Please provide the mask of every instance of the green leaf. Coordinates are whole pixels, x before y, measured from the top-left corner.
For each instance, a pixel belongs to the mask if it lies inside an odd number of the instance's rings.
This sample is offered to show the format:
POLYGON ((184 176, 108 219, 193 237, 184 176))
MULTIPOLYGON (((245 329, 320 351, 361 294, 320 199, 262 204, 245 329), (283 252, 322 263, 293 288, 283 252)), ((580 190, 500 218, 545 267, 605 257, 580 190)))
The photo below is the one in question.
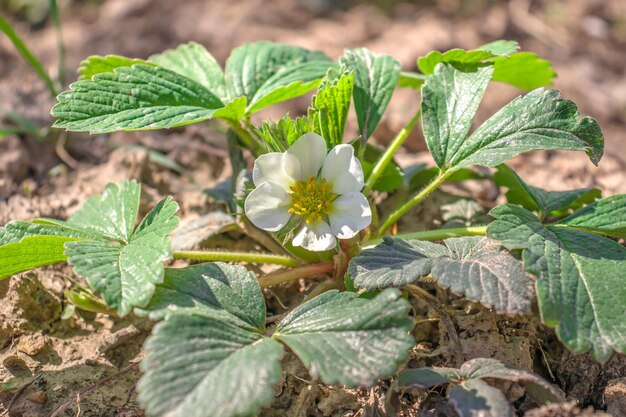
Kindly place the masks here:
POLYGON ((564 400, 563 395, 554 387, 542 378, 532 373, 511 367, 495 359, 489 358, 478 358, 467 361, 463 364, 459 370, 464 379, 477 379, 492 378, 516 382, 521 384, 526 388, 527 392, 537 403, 542 404, 549 402, 560 402, 564 400))
MULTIPOLYGON (((245 96, 251 104, 254 97, 264 84, 279 72, 288 66, 311 61, 325 61, 329 59, 321 52, 310 51, 299 47, 263 41, 252 43, 246 44, 233 50, 226 63, 225 75, 227 88, 230 98, 245 96)), ((275 77, 271 83, 281 83, 275 77)), ((294 71, 292 67, 287 73, 294 71)), ((325 71, 320 77, 324 75, 325 71)))
POLYGON ((227 93, 224 74, 217 60, 201 45, 195 42, 191 42, 179 46, 175 49, 171 49, 159 54, 151 56, 149 60, 167 69, 182 75, 200 84, 219 98, 225 103, 229 101, 227 93))
POLYGON ((597 360, 607 360, 614 351, 626 353, 626 326, 624 304, 626 297, 626 248, 607 238, 583 231, 570 229, 559 225, 544 226, 534 215, 521 207, 513 205, 503 205, 492 210, 490 214, 496 220, 488 226, 487 235, 511 249, 521 249, 525 269, 537 276, 536 289, 541 315, 545 324, 556 328, 557 335, 567 348, 577 353, 591 351, 597 360))
POLYGON ((557 149, 585 151, 595 165, 603 155, 604 140, 600 129, 596 121, 589 117, 581 117, 574 103, 561 98, 557 90, 548 90, 538 89, 512 101, 490 118, 471 135, 454 155, 448 158, 449 164, 455 169, 474 164, 493 167, 527 151, 557 149))
POLYGON ((244 267, 217 262, 218 263, 204 263, 178 269, 166 268, 164 282, 158 285, 149 303, 145 308, 135 310, 139 315, 147 315, 153 320, 160 320, 174 314, 190 314, 216 316, 216 312, 223 311, 239 319, 240 327, 248 328, 252 331, 264 332, 265 326, 265 302, 255 275, 248 271, 244 267))
POLYGON ((470 227, 468 226, 483 225, 489 223, 491 219, 489 217, 485 212, 483 208, 477 201, 468 199, 460 199, 449 204, 442 205, 441 210, 442 218, 445 222, 442 228, 470 227))
POLYGON ((560 225, 608 236, 620 238, 626 238, 626 194, 621 194, 599 200, 577 211, 568 217, 558 222, 557 225, 560 225))
POLYGON ((396 379, 397 383, 400 388, 430 388, 434 386, 462 380, 461 374, 458 369, 441 367, 433 368, 423 367, 425 368, 411 369, 407 369, 401 372, 396 379))
POLYGON ((95 75, 103 73, 114 72, 115 69, 121 67, 131 67, 134 65, 138 64, 150 66, 155 66, 156 64, 140 59, 134 59, 116 55, 109 55, 103 56, 93 55, 82 61, 79 68, 78 67, 79 80, 89 80, 95 75))
POLYGON ((100 197, 91 198, 91 202, 73 216, 69 221, 92 221, 92 227, 118 242, 105 241, 80 241, 67 243, 65 252, 76 273, 85 277, 91 288, 101 294, 107 305, 116 309, 121 316, 129 313, 133 307, 141 307, 146 305, 154 292, 155 285, 163 281, 164 271, 163 262, 171 258, 171 244, 168 235, 177 225, 178 219, 175 214, 179 206, 169 197, 163 200, 153 208, 133 232, 131 228, 136 218, 131 219, 132 213, 136 213, 135 204, 138 204, 138 194, 133 193, 137 186, 127 182, 119 189, 115 186, 107 187, 107 192, 100 197), (112 214, 111 201, 119 204, 121 217, 116 219, 112 214), (117 220, 117 225, 113 224, 110 220, 117 220), (95 204, 100 203, 100 212, 95 204), (122 199, 110 198, 116 195, 122 199))
POLYGON ((514 417, 513 410, 502 392, 481 380, 471 379, 454 386, 450 393, 450 399, 456 411, 460 417, 514 417))
MULTIPOLYGON (((402 170, 393 159, 385 168, 380 176, 377 180, 372 188, 373 190, 381 192, 393 192, 403 185, 404 181, 404 174, 402 170)), ((383 154, 382 150, 370 144, 365 144, 365 151, 360 161, 366 181, 371 174, 376 163, 383 154)), ((359 151, 362 144, 360 140, 354 140, 351 144, 355 150, 355 155, 360 155, 359 151)))
POLYGON ((480 67, 468 72, 456 70, 452 65, 440 64, 436 68, 434 74, 427 79, 422 89, 422 122, 425 139, 432 156, 439 167, 446 167, 458 151, 466 137, 477 109, 492 75, 493 69, 489 66, 480 67))
POLYGON ((10 277, 18 273, 43 266, 64 262, 67 258, 64 252, 64 244, 78 239, 62 236, 29 236, 17 242, 4 244, 0 248, 0 280, 6 278, 10 277))
POLYGON ((364 48, 347 49, 340 59, 341 63, 354 72, 354 80, 353 97, 361 139, 365 142, 373 134, 385 111, 400 77, 400 63, 388 55, 377 55, 364 48))
POLYGON ((374 385, 378 378, 392 376, 406 359, 414 342, 409 333, 413 324, 408 314, 409 306, 397 290, 390 289, 383 292, 371 300, 359 298, 355 293, 347 292, 328 291, 296 308, 281 321, 273 337, 289 346, 308 368, 313 377, 320 377, 325 384, 342 384, 350 387, 374 385))
POLYGON ((556 76, 556 72, 552 69, 552 65, 549 61, 541 59, 536 54, 528 52, 518 52, 505 57, 499 57, 492 60, 494 67, 493 81, 495 81, 507 83, 523 90, 532 90, 540 87, 552 85, 552 81, 556 76))
POLYGON ((175 314, 155 326, 153 333, 145 344, 146 356, 140 365, 144 373, 138 384, 139 400, 149 416, 188 417, 221 416, 230 417, 256 416, 262 406, 269 404, 273 400, 274 388, 280 380, 280 360, 284 353, 283 347, 276 341, 218 318, 204 315, 175 314))
POLYGON ((58 103, 52 108, 52 115, 56 117, 55 127, 76 131, 88 131, 92 133, 105 133, 121 130, 141 130, 167 128, 180 126, 222 116, 221 110, 224 106, 218 97, 198 83, 181 75, 164 68, 145 65, 134 65, 130 67, 117 67, 113 73, 103 73, 95 75, 92 79, 79 81, 70 85, 70 90, 62 93, 58 96, 58 103))
POLYGON ((258 88, 250 102, 247 111, 249 113, 253 113, 267 106, 281 102, 303 95, 317 87, 328 70, 334 63, 325 59, 305 62, 296 62, 285 65, 281 68, 258 88))
POLYGON ((476 236, 474 237, 451 238, 444 240, 445 246, 423 241, 413 240, 403 241, 399 239, 385 238, 383 243, 372 249, 365 250, 351 261, 348 271, 352 277, 357 288, 373 289, 404 285, 415 282, 421 277, 431 274, 440 286, 450 289, 453 293, 478 302, 501 313, 516 314, 528 311, 533 303, 532 280, 523 272, 521 263, 499 245, 487 238, 476 236))
POLYGON ((508 166, 502 164, 497 167, 497 172, 494 176, 495 183, 500 186, 504 186, 508 188, 506 195, 508 203, 518 204, 531 211, 538 211, 543 219, 552 212, 565 212, 570 209, 575 209, 585 204, 591 203, 601 196, 601 191, 597 188, 584 188, 566 191, 549 191, 529 185, 525 182, 508 166))
POLYGON ((420 57, 417 62, 421 72, 427 75, 433 74, 437 65, 442 62, 445 63, 468 64, 478 64, 499 56, 506 56, 515 52, 519 49, 519 45, 514 41, 499 40, 482 46, 477 49, 468 51, 461 49, 453 49, 445 52, 433 51, 424 57, 420 57))
POLYGON ((383 242, 373 248, 363 250, 360 254, 352 259, 348 268, 348 272, 351 276, 356 288, 372 290, 393 287, 399 287, 416 282, 418 278, 429 274, 435 259, 442 256, 446 256, 449 252, 444 246, 426 241, 397 239, 383 236, 383 242))
POLYGON ((0 229, 0 245, 4 245, 10 243, 16 243, 27 237, 40 236, 53 236, 74 238, 81 239, 90 239, 99 238, 100 234, 96 232, 74 227, 70 225, 66 227, 62 224, 51 223, 48 219, 38 219, 31 222, 19 221, 12 221, 8 223, 0 229))
POLYGON ((339 78, 331 78, 330 72, 322 82, 316 94, 312 100, 312 107, 309 111, 309 119, 313 125, 314 131, 325 139, 329 148, 331 148, 339 144, 343 143, 343 137, 350 105, 354 82, 354 74, 349 71, 345 71, 339 78))

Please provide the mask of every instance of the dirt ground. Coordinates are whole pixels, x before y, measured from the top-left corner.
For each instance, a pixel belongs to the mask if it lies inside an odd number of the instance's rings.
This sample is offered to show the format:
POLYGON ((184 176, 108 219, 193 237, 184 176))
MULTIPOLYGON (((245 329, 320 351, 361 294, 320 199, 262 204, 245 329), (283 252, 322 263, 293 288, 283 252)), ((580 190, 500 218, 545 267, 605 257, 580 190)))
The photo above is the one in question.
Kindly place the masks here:
MULTIPOLYGON (((344 48, 362 46, 395 56, 405 69, 415 69, 415 58, 435 49, 470 48, 498 38, 516 39, 522 47, 552 61, 558 76, 554 86, 579 105, 581 112, 597 118, 606 137, 606 154, 597 169, 581 153, 539 152, 517 158, 512 164, 529 183, 555 190, 598 185, 606 195, 626 192, 626 3, 622 0, 516 0, 512 1, 478 0, 401 1, 264 0, 212 1, 141 0, 71 1, 60 2, 67 56, 67 80, 73 80, 80 61, 92 54, 117 54, 142 58, 192 40, 202 43, 223 63, 232 48, 245 42, 266 39, 323 50, 331 57, 339 56, 344 48)), ((64 295, 71 272, 68 267, 54 267, 0 281, 0 414, 29 417, 49 416, 62 403, 70 406, 58 416, 142 416, 133 387, 140 374, 134 365, 141 357, 141 345, 153 326, 149 321, 132 317, 122 319, 86 312, 63 318, 64 295), (102 383, 103 378, 116 374, 112 383, 102 383)), ((0 142, 0 225, 10 220, 44 216, 66 218, 90 195, 100 192, 106 183, 134 177, 144 182, 142 202, 145 209, 165 195, 172 194, 180 204, 183 222, 213 210, 217 205, 201 190, 215 185, 228 175, 226 146, 219 126, 209 124, 168 131, 113 134, 109 137, 69 134, 66 143, 68 156, 60 160, 54 145, 26 137, 9 136, 0 142), (186 177, 155 163, 146 149, 158 150, 186 169, 186 177)), ((499 317, 477 306, 460 302, 441 292, 438 296, 449 299, 465 358, 495 357, 526 370, 532 370, 562 388, 570 403, 537 409, 518 386, 503 387, 519 413, 537 417, 603 415, 586 406, 617 416, 626 416, 626 357, 617 354, 604 364, 595 363, 588 355, 573 355, 563 350, 552 333, 531 319, 499 317)), ((285 371, 273 404, 261 415, 281 417, 320 416, 380 416, 385 402, 394 404, 399 416, 454 416, 440 391, 418 391, 387 395, 388 381, 370 390, 349 390, 317 384, 290 354, 284 360, 285 371)), ((5 37, 0 37, 0 108, 18 113, 44 126, 51 122, 49 111, 53 103, 45 87, 19 57, 5 37)), ((437 314, 424 305, 414 305, 420 321, 414 332, 418 343, 407 366, 452 365, 452 357, 444 352, 433 357, 426 354, 447 343, 437 314)), ((57 70, 56 40, 50 22, 33 24, 6 8, 16 0, 1 0, 2 9, 54 77, 57 70)), ((411 117, 420 102, 415 91, 398 90, 374 140, 383 146, 411 117)), ((266 291, 270 314, 279 314, 297 303, 310 288, 294 283, 266 291)), ((476 122, 483 120, 520 92, 506 86, 494 85, 488 91, 476 122)), ((419 129, 415 129, 400 160, 403 164, 429 160, 419 129)), ((289 111, 293 116, 304 112, 311 98, 305 97, 270 109, 261 115, 277 118, 289 111)), ((473 182, 460 192, 470 191, 495 204, 497 197, 488 185, 473 182)), ((416 211, 414 218, 438 217, 439 195, 416 211)), ((233 248, 253 244, 230 234, 211 245, 233 248)))

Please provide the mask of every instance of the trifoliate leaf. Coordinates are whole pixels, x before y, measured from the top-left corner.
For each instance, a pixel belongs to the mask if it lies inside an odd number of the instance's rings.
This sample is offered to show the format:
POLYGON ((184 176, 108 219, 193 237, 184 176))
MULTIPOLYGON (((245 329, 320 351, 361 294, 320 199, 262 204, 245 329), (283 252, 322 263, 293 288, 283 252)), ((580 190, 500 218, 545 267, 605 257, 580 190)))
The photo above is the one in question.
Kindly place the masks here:
POLYGON ((579 229, 607 236, 622 238, 626 238, 626 194, 612 196, 599 200, 577 211, 568 217, 558 222, 557 225, 562 225, 570 228, 579 229))
POLYGON ((262 84, 254 94, 247 109, 247 113, 253 113, 261 109, 270 105, 288 100, 302 95, 312 90, 317 87, 328 70, 333 64, 330 60, 325 59, 310 61, 289 63, 282 67, 274 74, 262 84))
POLYGON ((347 71, 337 78, 331 78, 330 74, 324 79, 312 101, 312 105, 308 116, 311 121, 315 132, 319 134, 325 139, 329 148, 331 148, 339 144, 343 143, 343 136, 346 124, 348 112, 350 105, 354 82, 354 73, 347 71))
POLYGON ((601 196, 600 190, 596 188, 584 188, 567 191, 549 191, 536 187, 530 185, 525 182, 508 166, 502 164, 497 167, 497 172, 494 176, 494 180, 497 185, 509 188, 506 194, 507 203, 518 204, 529 210, 539 212, 542 218, 553 212, 562 212, 580 207, 584 204, 592 203, 595 199, 601 196))
POLYGON ((194 42, 190 42, 156 55, 152 55, 149 60, 167 69, 182 75, 202 85, 208 90, 217 96, 225 103, 229 101, 226 89, 224 74, 217 60, 201 45, 194 42))
POLYGON ((508 401, 502 392, 481 380, 475 379, 471 379, 454 386, 451 391, 449 398, 460 417, 514 417, 513 410, 508 401))
POLYGON ((64 246, 66 242, 71 242, 78 239, 62 236, 29 236, 17 242, 4 244, 0 248, 0 280, 6 278, 10 277, 18 273, 43 266, 64 262, 67 258, 64 252, 64 246))
POLYGON ((240 327, 245 327, 262 332, 265 327, 265 302, 255 275, 242 267, 218 262, 199 264, 180 269, 166 268, 164 282, 158 285, 149 303, 145 308, 135 310, 142 315, 147 315, 154 320, 159 320, 174 314, 191 314, 215 316, 217 311, 222 311, 239 319, 240 327))
POLYGON ((538 89, 512 101, 490 118, 471 135, 454 155, 448 159, 450 166, 457 168, 474 164, 493 167, 527 151, 556 149, 585 151, 595 165, 603 155, 604 140, 597 122, 589 117, 581 117, 574 103, 561 98, 558 91, 538 89))
POLYGON ((146 356, 140 365, 144 373, 138 384, 139 401, 146 410, 148 416, 189 417, 219 416, 224 417, 244 417, 257 415, 261 407, 272 402, 275 387, 280 379, 280 360, 284 353, 283 347, 276 341, 216 317, 204 315, 174 314, 156 326, 145 344, 146 356))
POLYGON ((542 378, 532 373, 511 367, 495 359, 489 358, 478 358, 467 361, 458 369, 463 379, 474 379, 493 378, 516 382, 521 384, 525 387, 528 394, 539 404, 543 404, 549 402, 558 402, 563 401, 563 396, 556 388, 542 378))
POLYGON ((607 360, 614 351, 626 353, 626 326, 624 304, 626 297, 626 249, 613 240, 594 234, 557 225, 544 226, 534 215, 521 207, 512 205, 503 205, 492 210, 490 214, 496 220, 488 226, 487 234, 510 249, 521 249, 525 270, 537 276, 536 289, 541 316, 545 324, 556 328, 557 335, 567 348, 577 353, 591 351, 597 360, 607 360))
POLYGON ((131 214, 135 214, 139 196, 133 190, 139 186, 127 182, 120 188, 110 185, 102 196, 94 198, 73 216, 70 221, 84 222, 92 221, 92 227, 116 241, 80 241, 67 243, 65 252, 76 273, 85 277, 91 288, 101 294, 107 305, 116 309, 120 315, 126 315, 134 306, 141 307, 146 305, 154 292, 154 285, 163 281, 164 269, 162 262, 171 258, 171 246, 168 234, 177 226, 178 220, 175 214, 179 206, 169 197, 163 200, 153 208, 135 230, 127 228, 134 224, 136 218, 131 219, 131 214), (117 208, 120 217, 116 219, 113 214, 117 208), (112 202, 117 202, 117 207, 108 206, 112 202), (117 224, 112 222, 117 219, 117 224))
POLYGON ((134 59, 116 55, 111 55, 101 56, 95 55, 89 57, 81 62, 79 69, 78 67, 79 80, 91 79, 94 75, 103 73, 112 72, 117 68, 122 67, 130 67, 137 64, 152 66, 156 64, 140 59, 134 59))
POLYGON ((360 298, 353 292, 345 292, 329 291, 299 306, 284 318, 279 325, 273 337, 289 346, 307 367, 313 377, 319 377, 325 384, 342 384, 350 387, 363 386, 370 386, 376 382, 378 378, 392 376, 406 359, 414 342, 409 333, 413 324, 408 314, 409 306, 398 290, 389 289, 383 292, 371 300, 360 298))
POLYGON ((82 80, 70 85, 70 90, 62 93, 58 96, 58 103, 52 108, 52 115, 56 117, 55 127, 76 131, 88 131, 94 133, 105 133, 120 130, 138 130, 168 128, 184 125, 222 116, 220 112, 224 105, 216 95, 197 82, 162 67, 143 65, 134 65, 130 67, 117 67, 115 71, 95 75, 89 80, 82 80))
POLYGON ((451 65, 443 63, 437 66, 433 75, 428 78, 422 89, 422 122, 425 139, 432 156, 439 167, 446 167, 460 148, 468 133, 473 119, 493 72, 493 68, 489 66, 480 67, 470 71, 459 71, 451 65))
POLYGON ((492 60, 494 68, 493 81, 503 82, 514 86, 520 89, 529 91, 537 88, 552 85, 553 80, 556 76, 556 72, 554 71, 550 62, 539 58, 537 54, 526 52, 518 52, 505 57, 497 57, 492 60))
MULTIPOLYGON (((233 50, 226 63, 225 75, 227 88, 230 98, 245 96, 250 104, 249 108, 264 95, 268 94, 271 89, 266 90, 261 96, 256 93, 269 81, 278 86, 285 86, 294 82, 294 79, 285 84, 281 84, 280 80, 273 77, 281 71, 285 71, 284 76, 291 73, 298 68, 291 65, 313 61, 326 61, 330 67, 331 63, 323 53, 309 50, 299 47, 263 41, 243 45, 233 50), (283 68, 291 66, 287 71, 283 68)), ((326 73, 325 69, 319 78, 326 73)))
POLYGON ((400 76, 400 63, 388 55, 377 55, 364 48, 346 50, 340 59, 341 63, 354 72, 354 86, 353 90, 354 106, 356 111, 360 135, 364 142, 371 136, 378 125, 387 107, 400 76))
POLYGON ((348 271, 352 277, 357 288, 372 289, 404 285, 415 282, 422 276, 430 274, 443 288, 449 288, 453 293, 481 303, 502 313, 511 314, 523 313, 529 310, 533 302, 532 282, 522 269, 521 263, 496 243, 484 237, 476 237, 451 238, 444 240, 445 246, 423 241, 386 238, 383 243, 372 249, 365 250, 351 261, 348 271))

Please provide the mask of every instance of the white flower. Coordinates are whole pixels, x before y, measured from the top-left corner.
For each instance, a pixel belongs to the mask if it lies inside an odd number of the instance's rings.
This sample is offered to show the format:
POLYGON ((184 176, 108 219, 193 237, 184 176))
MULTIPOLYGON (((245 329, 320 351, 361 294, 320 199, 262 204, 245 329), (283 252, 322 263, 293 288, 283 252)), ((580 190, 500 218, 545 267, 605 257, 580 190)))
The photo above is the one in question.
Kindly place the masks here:
POLYGON ((364 185, 363 171, 351 145, 343 144, 336 146, 328 154, 324 138, 314 133, 307 133, 299 138, 285 153, 275 152, 262 155, 255 161, 253 172, 253 180, 256 187, 248 196, 245 202, 245 212, 250 221, 256 226, 267 231, 276 232, 283 228, 289 221, 292 216, 298 216, 303 220, 301 229, 295 235, 292 244, 313 251, 322 251, 334 248, 336 244, 336 239, 350 239, 371 223, 371 209, 365 196, 360 192, 364 185))

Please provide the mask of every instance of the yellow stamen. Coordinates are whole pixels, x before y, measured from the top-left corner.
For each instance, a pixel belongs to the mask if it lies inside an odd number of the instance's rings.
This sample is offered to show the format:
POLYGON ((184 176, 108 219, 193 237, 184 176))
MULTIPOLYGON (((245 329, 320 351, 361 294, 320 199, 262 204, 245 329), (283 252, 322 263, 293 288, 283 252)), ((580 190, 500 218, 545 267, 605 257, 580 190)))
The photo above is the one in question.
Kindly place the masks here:
POLYGON ((333 189, 332 184, 328 184, 325 178, 318 182, 317 177, 311 177, 305 181, 300 181, 290 187, 291 206, 288 212, 301 216, 307 224, 319 222, 332 211, 332 202, 336 199, 337 194, 332 192, 333 189))

